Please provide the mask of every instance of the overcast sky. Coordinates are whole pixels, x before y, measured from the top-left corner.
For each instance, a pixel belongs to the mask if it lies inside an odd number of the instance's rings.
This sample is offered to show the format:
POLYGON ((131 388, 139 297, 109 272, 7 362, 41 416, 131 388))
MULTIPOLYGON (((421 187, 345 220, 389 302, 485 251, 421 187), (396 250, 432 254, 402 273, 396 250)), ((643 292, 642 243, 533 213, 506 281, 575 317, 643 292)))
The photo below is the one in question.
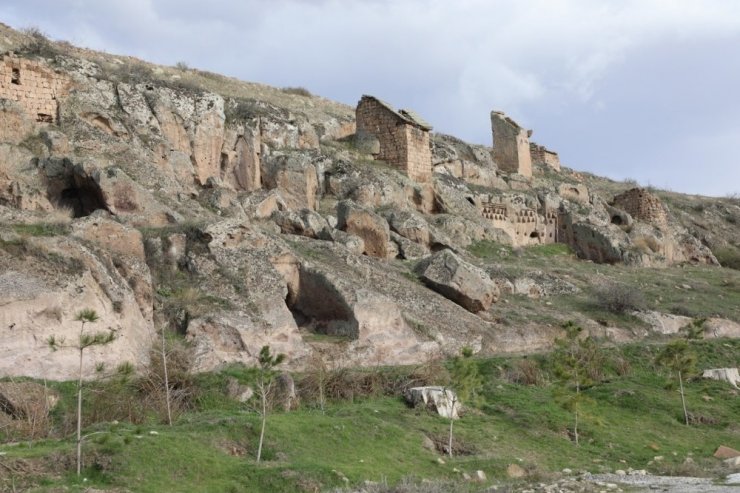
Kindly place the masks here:
POLYGON ((440 131, 490 146, 490 110, 501 109, 527 128, 534 129, 533 140, 558 152, 564 165, 618 179, 633 178, 640 183, 681 191, 720 196, 740 191, 740 1, 734 0, 456 0, 1 0, 0 21, 17 28, 36 26, 54 39, 170 65, 182 60, 193 67, 278 86, 304 86, 314 93, 354 105, 362 94, 376 95, 399 107, 414 109, 440 131))

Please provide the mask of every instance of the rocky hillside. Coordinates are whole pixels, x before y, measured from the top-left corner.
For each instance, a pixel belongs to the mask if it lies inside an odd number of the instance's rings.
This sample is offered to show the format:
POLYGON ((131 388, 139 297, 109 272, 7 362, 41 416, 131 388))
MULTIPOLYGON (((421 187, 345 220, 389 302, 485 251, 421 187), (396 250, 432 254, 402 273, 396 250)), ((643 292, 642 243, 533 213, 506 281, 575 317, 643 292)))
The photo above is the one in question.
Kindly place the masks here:
MULTIPOLYGON (((719 264, 738 265, 740 206, 739 200, 692 197, 617 183, 560 167, 554 153, 526 142, 516 151, 531 156, 531 167, 519 173, 503 165, 506 155, 448 136, 429 133, 429 126, 411 111, 396 111, 372 97, 368 119, 385 110, 406 140, 390 153, 381 134, 357 125, 354 109, 313 95, 300 88, 272 88, 187 68, 154 66, 133 58, 99 53, 49 41, 36 32, 21 33, 0 25, 0 298, 0 374, 68 379, 76 371, 75 352, 51 351, 45 343, 50 336, 75 340, 81 327, 74 314, 85 307, 101 315, 94 328, 116 332, 115 343, 90 352, 97 363, 146 365, 152 342, 161 327, 179 333, 190 342, 196 369, 206 371, 230 362, 252 363, 263 344, 287 355, 292 368, 302 368, 313 353, 327 354, 346 366, 415 363, 468 346, 484 354, 537 351, 549 347, 563 321, 575 318, 597 335, 617 341, 677 332, 694 317, 706 317, 714 336, 740 336, 740 274, 719 264), (614 311, 602 302, 624 287, 642 298, 614 311), (407 169, 392 160, 405 154, 407 169)), ((516 125, 512 121, 495 112, 494 125, 516 125)), ((517 127, 516 139, 526 139, 527 132, 517 127)))

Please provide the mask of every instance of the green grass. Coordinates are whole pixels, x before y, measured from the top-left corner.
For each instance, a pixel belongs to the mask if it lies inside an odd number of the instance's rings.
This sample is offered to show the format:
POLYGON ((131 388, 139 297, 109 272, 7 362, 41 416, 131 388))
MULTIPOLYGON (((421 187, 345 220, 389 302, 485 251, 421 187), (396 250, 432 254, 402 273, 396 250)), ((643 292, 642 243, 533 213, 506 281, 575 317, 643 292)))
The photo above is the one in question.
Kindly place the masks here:
MULTIPOLYGON (((652 363, 659 346, 636 344, 604 351, 606 356, 620 355, 630 362, 631 372, 620 377, 606 364, 604 382, 585 390, 590 399, 581 427, 581 446, 576 448, 568 437, 572 416, 554 402, 552 385, 528 386, 511 383, 505 376, 519 361, 515 358, 491 358, 477 361, 485 380, 485 405, 455 423, 455 441, 474 453, 437 462, 439 454, 421 447, 424 435, 441 440, 446 436, 448 421, 426 411, 408 408, 396 395, 330 402, 324 414, 307 402, 296 412, 275 412, 269 416, 263 464, 255 464, 254 457, 259 428, 259 416, 246 405, 230 401, 221 393, 228 376, 248 383, 254 376, 254 371, 233 365, 218 373, 198 376, 198 386, 209 390, 200 398, 198 409, 181 415, 173 427, 150 423, 141 425, 101 423, 88 427, 85 433, 98 432, 85 443, 84 483, 59 464, 73 464, 73 440, 47 440, 1 447, 3 464, 26 463, 34 473, 18 477, 19 484, 36 486, 29 491, 56 491, 60 486, 79 492, 89 488, 125 488, 136 492, 310 491, 345 486, 343 475, 355 486, 366 480, 394 483, 408 476, 446 480, 459 478, 458 470, 472 472, 480 468, 491 478, 504 478, 508 464, 518 463, 537 479, 566 467, 597 472, 631 467, 661 472, 676 470, 688 456, 703 468, 716 468, 720 462, 710 457, 719 444, 740 448, 740 429, 735 422, 740 412, 740 402, 729 384, 692 378, 686 385, 688 408, 692 413, 713 419, 713 425, 684 426, 679 395, 652 363)), ((740 365, 740 340, 717 340, 693 342, 701 368, 740 365)), ((529 357, 539 365, 549 380, 549 354, 529 357)), ((73 398, 74 384, 59 385, 66 401, 73 398)))
POLYGON ((615 282, 626 285, 642 294, 646 302, 646 309, 694 317, 720 317, 740 322, 740 274, 737 270, 703 265, 687 265, 664 268, 654 268, 598 264, 578 260, 565 245, 557 244, 540 245, 518 249, 488 241, 478 241, 467 248, 480 266, 491 268, 512 278, 540 273, 547 273, 570 283, 580 289, 579 293, 554 295, 548 299, 553 306, 546 306, 544 300, 529 300, 525 296, 513 295, 505 296, 509 304, 496 304, 492 310, 505 319, 523 321, 573 318, 573 312, 611 326, 633 328, 645 326, 634 317, 609 313, 597 307, 594 288, 606 282, 615 282))
POLYGON ((70 234, 70 226, 65 223, 34 223, 32 224, 14 224, 10 227, 17 233, 22 236, 60 236, 70 234))

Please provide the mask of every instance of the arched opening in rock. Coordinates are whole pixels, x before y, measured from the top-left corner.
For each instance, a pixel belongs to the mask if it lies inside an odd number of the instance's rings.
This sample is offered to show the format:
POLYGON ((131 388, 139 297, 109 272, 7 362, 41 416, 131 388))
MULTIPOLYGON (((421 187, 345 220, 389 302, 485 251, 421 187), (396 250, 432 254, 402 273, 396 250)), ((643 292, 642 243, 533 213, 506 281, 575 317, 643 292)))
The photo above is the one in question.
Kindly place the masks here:
POLYGON ((70 210, 72 215, 76 218, 88 216, 98 209, 109 210, 102 191, 97 182, 91 177, 76 171, 71 162, 65 159, 47 163, 48 168, 55 171, 48 176, 47 195, 50 202, 59 208, 70 210))
POLYGON ((286 279, 288 290, 285 302, 299 328, 317 334, 343 337, 353 340, 359 338, 359 325, 350 307, 338 290, 326 276, 296 263, 291 264, 274 265, 283 275, 286 279))
POLYGON ((611 219, 611 223, 615 225, 622 225, 623 223, 623 222, 622 218, 618 215, 614 215, 611 219))
POLYGON ((536 231, 530 233, 529 237, 532 238, 538 238, 540 237, 540 233, 536 231))
POLYGON ((61 191, 57 202, 62 207, 66 207, 72 209, 75 218, 88 216, 98 209, 108 210, 102 192, 97 184, 92 178, 84 177, 75 177, 69 185, 61 191))

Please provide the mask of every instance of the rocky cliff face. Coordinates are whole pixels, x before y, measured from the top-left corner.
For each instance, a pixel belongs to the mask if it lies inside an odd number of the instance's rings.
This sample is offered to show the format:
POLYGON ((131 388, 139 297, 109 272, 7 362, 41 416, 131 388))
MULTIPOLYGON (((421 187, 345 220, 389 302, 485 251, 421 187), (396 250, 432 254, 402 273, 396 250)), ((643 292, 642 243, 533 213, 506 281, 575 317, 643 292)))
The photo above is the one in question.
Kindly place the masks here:
MULTIPOLYGON (((500 172, 488 149, 437 134, 433 140, 434 179, 421 184, 377 161, 354 142, 353 109, 316 97, 240 82, 207 73, 150 66, 136 60, 53 45, 41 50, 27 38, 2 26, 0 49, 16 51, 5 59, 31 62, 38 72, 64 81, 64 90, 39 96, 52 98, 58 110, 51 121, 37 118, 9 92, 0 88, 0 374, 69 378, 76 370, 74 354, 48 351, 45 342, 49 336, 76 338, 80 329, 73 316, 81 308, 93 308, 102 316, 96 327, 117 331, 117 342, 93 354, 95 362, 145 364, 155 331, 165 326, 191 340, 196 369, 209 370, 234 361, 251 364, 263 344, 286 354, 292 367, 301 368, 313 352, 320 351, 347 365, 411 364, 467 346, 489 352, 538 350, 547 347, 557 331, 550 326, 514 327, 499 323, 489 310, 499 293, 499 282, 474 265, 465 248, 483 240, 515 246, 560 242, 569 243, 581 257, 598 262, 662 265, 684 262, 717 263, 710 250, 665 211, 665 219, 655 224, 627 211, 632 209, 588 189, 575 173, 537 170, 532 180, 500 172)), ((530 279, 524 291, 544 293, 546 289, 530 279)))

